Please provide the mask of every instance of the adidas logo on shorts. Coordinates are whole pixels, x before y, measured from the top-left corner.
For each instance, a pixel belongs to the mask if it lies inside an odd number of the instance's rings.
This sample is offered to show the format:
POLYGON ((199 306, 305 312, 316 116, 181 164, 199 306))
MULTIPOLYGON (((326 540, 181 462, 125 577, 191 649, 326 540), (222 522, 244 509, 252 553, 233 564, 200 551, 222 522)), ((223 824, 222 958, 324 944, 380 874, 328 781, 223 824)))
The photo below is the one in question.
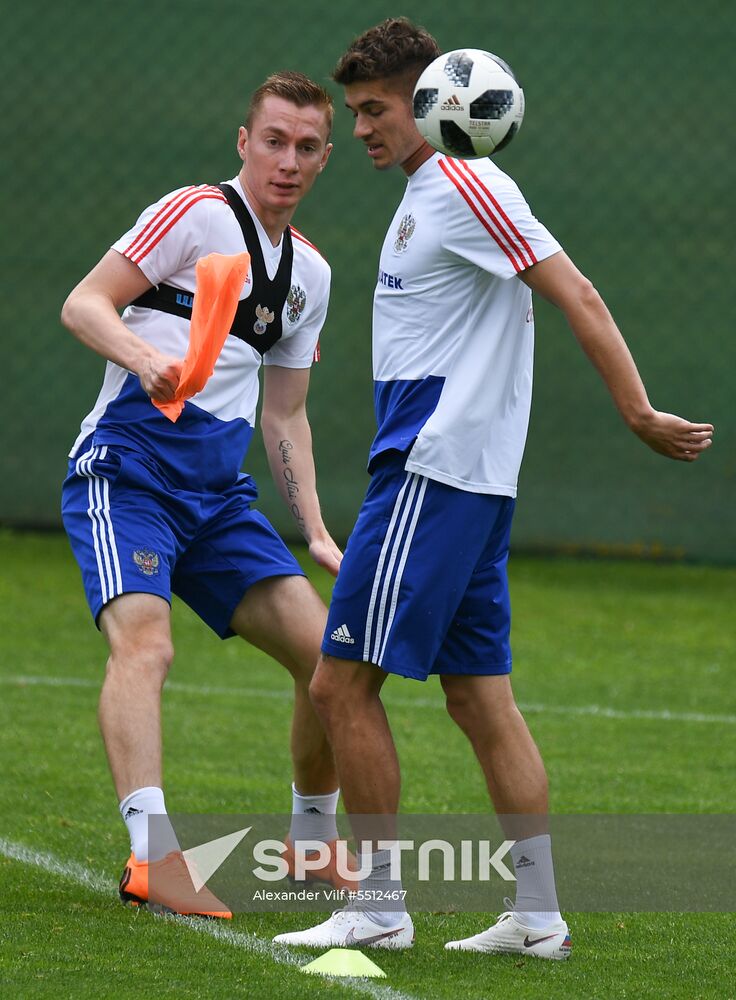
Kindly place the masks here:
POLYGON ((348 629, 347 625, 341 625, 331 633, 331 639, 334 641, 350 644, 354 644, 355 640, 351 635, 348 629))

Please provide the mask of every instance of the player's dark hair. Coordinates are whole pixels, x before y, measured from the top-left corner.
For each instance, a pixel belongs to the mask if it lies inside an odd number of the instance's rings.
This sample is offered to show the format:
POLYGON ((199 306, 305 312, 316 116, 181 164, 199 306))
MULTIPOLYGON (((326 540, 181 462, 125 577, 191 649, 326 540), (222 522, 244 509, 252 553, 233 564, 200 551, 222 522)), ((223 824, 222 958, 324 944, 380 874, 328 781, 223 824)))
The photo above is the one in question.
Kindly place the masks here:
POLYGON ((411 92, 420 74, 441 52, 437 42, 426 30, 402 16, 385 20, 357 37, 340 59, 333 73, 333 78, 338 84, 346 85, 358 82, 395 78, 411 92))
POLYGON ((324 110, 328 126, 328 135, 332 127, 334 108, 332 97, 325 88, 299 72, 284 70, 271 75, 252 93, 245 120, 245 127, 250 129, 254 118, 267 96, 276 96, 292 103, 301 108, 315 106, 324 110))

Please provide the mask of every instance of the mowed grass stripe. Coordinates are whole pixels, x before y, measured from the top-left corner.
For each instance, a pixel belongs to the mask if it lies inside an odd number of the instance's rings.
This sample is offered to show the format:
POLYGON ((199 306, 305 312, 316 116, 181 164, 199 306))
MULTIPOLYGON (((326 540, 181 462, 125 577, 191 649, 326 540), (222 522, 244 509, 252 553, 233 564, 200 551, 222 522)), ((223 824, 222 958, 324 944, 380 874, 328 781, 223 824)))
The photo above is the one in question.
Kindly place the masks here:
MULTIPOLYGON (((511 570, 516 620, 514 687, 546 761, 556 813, 730 813, 736 760, 732 722, 701 721, 736 714, 731 679, 736 647, 732 622, 736 571, 694 567, 517 559, 511 570)), ((103 639, 91 624, 65 538, 2 538, 3 570, 0 580, 0 675, 0 733, 2 836, 15 843, 42 846, 54 860, 73 859, 112 880, 127 852, 126 832, 117 814, 94 709, 107 655, 103 639)), ((261 1000, 358 996, 355 991, 241 948, 119 906, 114 890, 94 894, 79 883, 0 856, 3 903, 0 919, 0 978, 10 976, 8 995, 54 999, 70 995, 116 1000, 145 996, 235 996, 261 1000)), ((573 914, 574 960, 563 964, 445 952, 444 942, 475 933, 494 919, 490 914, 416 914, 417 946, 410 952, 379 956, 393 988, 436 1000, 514 997, 518 1000, 662 1000, 735 1000, 733 969, 734 916, 726 914, 573 914)), ((175 601, 171 623, 178 654, 164 701, 167 794, 180 812, 289 812, 291 767, 288 742, 292 689, 287 675, 264 654, 242 642, 218 643, 187 607, 175 601)), ((408 813, 484 814, 490 810, 485 783, 460 730, 447 719, 439 687, 395 682, 386 695, 403 770, 402 807, 408 813)), ((305 927, 304 913, 239 914, 228 928, 270 942, 275 933, 305 927)), ((333 582, 315 570, 312 579, 326 601, 333 582)))
MULTIPOLYGON (((529 703, 521 701, 518 706, 522 712, 579 716, 596 716, 613 719, 736 725, 736 715, 677 711, 666 709, 638 709, 624 710, 598 705, 552 705, 540 703, 529 703)), ((289 689, 240 688, 187 684, 168 680, 165 691, 206 697, 213 696, 290 700, 293 696, 289 689)), ((100 689, 101 681, 83 678, 65 677, 51 677, 39 675, 11 675, 0 678, 0 684, 19 687, 29 686, 74 687, 100 689)), ((406 699, 389 695, 385 698, 388 705, 403 708, 415 707, 445 709, 441 699, 416 698, 406 699)))
MULTIPOLYGON (((207 921, 195 918, 158 916, 154 919, 168 920, 195 932, 206 935, 231 946, 255 953, 276 963, 298 969, 314 958, 316 953, 307 951, 295 954, 282 946, 276 945, 255 935, 234 930, 224 922, 207 921)), ((34 866, 52 875, 61 877, 80 885, 96 894, 108 896, 117 892, 117 886, 115 882, 73 861, 65 861, 46 851, 38 851, 26 845, 0 838, 0 855, 10 860, 34 866)), ((333 982, 325 979, 330 984, 381 1000, 421 1000, 416 996, 398 991, 389 986, 349 977, 333 982)))

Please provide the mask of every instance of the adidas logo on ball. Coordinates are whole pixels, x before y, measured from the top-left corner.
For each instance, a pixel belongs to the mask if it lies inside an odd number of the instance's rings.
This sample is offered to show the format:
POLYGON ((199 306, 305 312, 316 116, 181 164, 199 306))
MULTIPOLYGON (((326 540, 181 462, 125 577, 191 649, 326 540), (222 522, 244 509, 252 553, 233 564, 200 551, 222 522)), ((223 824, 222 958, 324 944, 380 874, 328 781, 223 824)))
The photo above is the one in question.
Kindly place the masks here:
POLYGON ((440 109, 443 111, 455 111, 459 112, 464 111, 464 106, 460 101, 457 96, 453 94, 450 98, 443 102, 440 109))

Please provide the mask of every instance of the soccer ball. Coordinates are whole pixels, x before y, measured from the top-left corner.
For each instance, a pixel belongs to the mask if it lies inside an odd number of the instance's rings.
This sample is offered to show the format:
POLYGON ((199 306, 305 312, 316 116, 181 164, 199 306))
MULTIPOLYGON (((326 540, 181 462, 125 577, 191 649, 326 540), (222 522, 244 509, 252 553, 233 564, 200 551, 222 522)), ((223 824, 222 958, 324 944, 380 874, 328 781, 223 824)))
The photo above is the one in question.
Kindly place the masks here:
POLYGON ((413 100, 413 113, 418 130, 434 148, 450 156, 461 158, 477 158, 491 155, 508 144, 520 128, 524 113, 524 95, 510 67, 499 56, 477 49, 462 49, 443 54, 432 62, 422 73, 416 85, 413 100))

